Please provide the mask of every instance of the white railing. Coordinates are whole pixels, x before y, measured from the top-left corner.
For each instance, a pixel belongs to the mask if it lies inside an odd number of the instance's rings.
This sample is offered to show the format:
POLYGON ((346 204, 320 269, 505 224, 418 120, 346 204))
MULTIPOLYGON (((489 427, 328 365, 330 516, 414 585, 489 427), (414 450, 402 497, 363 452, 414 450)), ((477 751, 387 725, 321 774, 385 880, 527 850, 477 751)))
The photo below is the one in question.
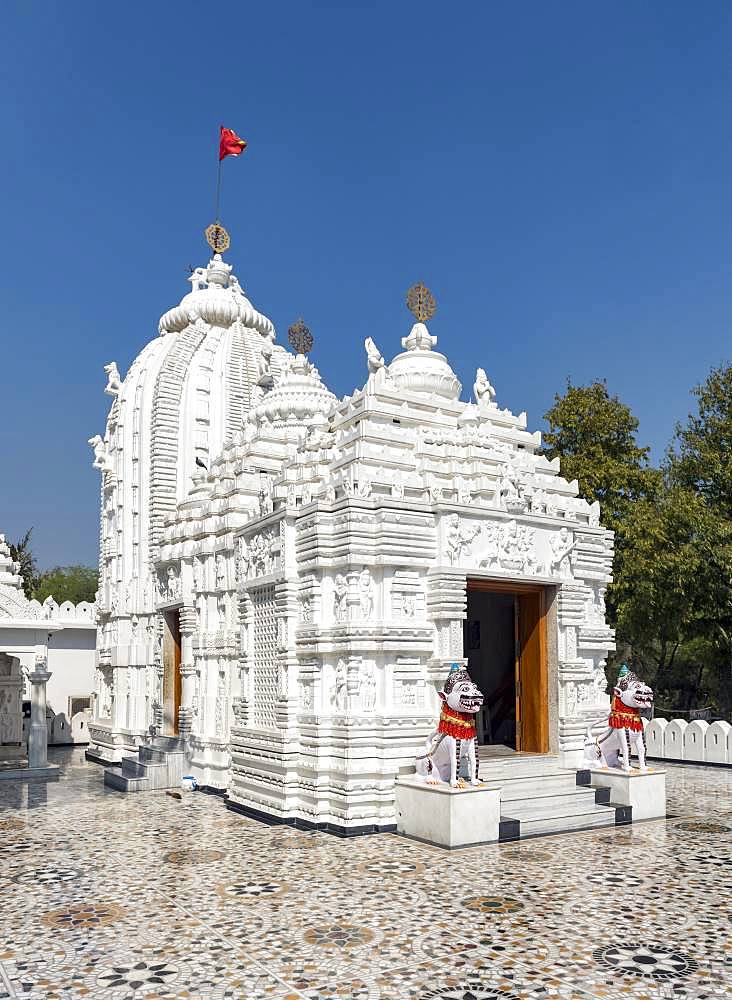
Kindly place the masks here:
MULTIPOLYGON (((74 714, 69 721, 65 713, 49 715, 47 709, 47 741, 49 746, 78 745, 85 745, 89 743, 89 732, 88 728, 91 721, 91 711, 85 709, 74 714)), ((22 718, 22 740, 27 743, 30 729, 30 718, 22 718)))
POLYGON ((81 602, 76 605, 69 601, 63 602, 60 606, 52 597, 48 597, 42 604, 36 600, 29 601, 30 617, 48 620, 73 621, 85 623, 95 623, 97 607, 95 603, 81 602))
POLYGON ((709 722, 701 720, 688 721, 683 719, 671 719, 657 718, 643 724, 648 756, 669 760, 732 765, 732 725, 725 721, 709 722))

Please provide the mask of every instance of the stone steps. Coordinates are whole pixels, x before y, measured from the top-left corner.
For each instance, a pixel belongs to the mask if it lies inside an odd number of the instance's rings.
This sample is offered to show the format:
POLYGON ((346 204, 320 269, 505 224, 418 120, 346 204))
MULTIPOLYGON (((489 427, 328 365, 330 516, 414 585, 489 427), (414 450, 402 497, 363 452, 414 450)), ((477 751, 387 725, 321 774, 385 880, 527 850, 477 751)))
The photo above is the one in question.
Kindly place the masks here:
POLYGON ((593 807, 592 811, 569 813, 565 816, 541 817, 520 821, 520 838, 601 827, 614 826, 616 822, 615 817, 615 809, 600 805, 593 807))
POLYGON ((616 819, 615 809, 609 805, 609 793, 578 785, 576 771, 560 768, 556 755, 529 755, 517 754, 512 756, 502 755, 481 756, 479 766, 479 779, 492 788, 499 788, 501 792, 501 839, 513 840, 536 835, 615 825, 616 819))
POLYGON ((125 792, 150 790, 149 780, 145 778, 136 779, 122 775, 121 765, 118 765, 105 768, 104 777, 104 785, 116 790, 125 792))
POLYGON ((105 768, 104 779, 105 785, 120 791, 128 792, 178 788, 185 769, 185 743, 176 737, 156 737, 148 738, 146 743, 139 746, 137 756, 130 755, 123 758, 121 764, 105 768))

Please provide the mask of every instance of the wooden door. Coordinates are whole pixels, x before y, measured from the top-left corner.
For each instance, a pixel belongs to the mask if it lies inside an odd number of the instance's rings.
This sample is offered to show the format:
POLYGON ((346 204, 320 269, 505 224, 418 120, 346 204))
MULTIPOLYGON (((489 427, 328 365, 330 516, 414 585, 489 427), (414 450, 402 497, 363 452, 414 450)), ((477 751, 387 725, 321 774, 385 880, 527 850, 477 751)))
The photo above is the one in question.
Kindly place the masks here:
POLYGON ((525 752, 546 753, 549 748, 548 717, 548 688, 544 596, 543 589, 530 592, 517 593, 516 597, 517 699, 517 749, 525 752))
POLYGON ((178 731, 182 684, 180 672, 181 656, 181 647, 179 621, 179 612, 175 610, 164 614, 163 667, 163 727, 164 735, 177 735, 178 731))

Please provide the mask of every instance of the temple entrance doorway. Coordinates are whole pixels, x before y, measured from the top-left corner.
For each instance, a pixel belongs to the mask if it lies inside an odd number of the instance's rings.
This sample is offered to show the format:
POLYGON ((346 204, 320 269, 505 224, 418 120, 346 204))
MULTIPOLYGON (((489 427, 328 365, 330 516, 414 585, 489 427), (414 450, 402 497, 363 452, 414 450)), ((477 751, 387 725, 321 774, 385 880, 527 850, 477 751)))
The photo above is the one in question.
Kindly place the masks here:
POLYGON ((467 617, 464 623, 464 655, 468 661, 468 672, 484 694, 484 705, 477 719, 478 744, 536 753, 548 753, 548 673, 545 612, 545 588, 538 586, 506 584, 480 580, 467 580, 467 617))
POLYGON ((162 735, 173 736, 178 736, 179 714, 181 699, 181 677, 180 673, 181 655, 181 646, 179 613, 178 609, 164 612, 163 617, 164 622, 163 645, 163 731, 162 735))

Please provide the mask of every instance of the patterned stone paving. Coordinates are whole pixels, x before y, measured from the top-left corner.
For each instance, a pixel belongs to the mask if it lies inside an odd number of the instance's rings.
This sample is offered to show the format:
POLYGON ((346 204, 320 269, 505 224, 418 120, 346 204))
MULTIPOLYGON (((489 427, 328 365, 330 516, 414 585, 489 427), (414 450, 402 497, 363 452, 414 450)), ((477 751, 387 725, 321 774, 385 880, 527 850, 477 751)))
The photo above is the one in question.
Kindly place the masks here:
POLYGON ((85 763, 80 750, 53 753, 62 770, 58 783, 0 782, 0 998, 35 1000, 267 1000, 543 1000, 609 998, 628 1000, 702 1000, 732 996, 732 770, 668 767, 669 820, 447 853, 388 834, 345 842, 324 834, 269 827, 227 812, 220 799, 195 792, 179 801, 157 792, 125 796, 102 787, 100 768, 85 763))

